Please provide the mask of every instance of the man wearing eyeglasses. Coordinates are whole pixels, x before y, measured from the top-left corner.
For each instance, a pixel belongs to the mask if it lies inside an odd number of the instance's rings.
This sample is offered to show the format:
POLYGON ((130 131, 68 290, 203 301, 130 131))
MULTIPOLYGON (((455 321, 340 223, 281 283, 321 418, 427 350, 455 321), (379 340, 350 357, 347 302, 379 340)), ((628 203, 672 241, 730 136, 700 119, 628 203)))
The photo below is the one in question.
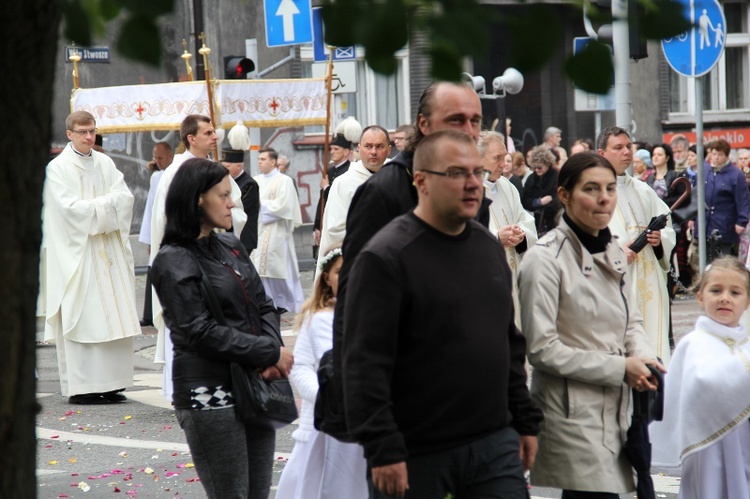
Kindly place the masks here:
POLYGON ((368 465, 371 498, 412 496, 417 497, 495 497, 526 499, 528 494, 523 472, 532 466, 537 448, 536 436, 542 416, 529 397, 524 366, 525 340, 514 325, 511 291, 511 272, 497 238, 474 220, 482 201, 482 161, 472 137, 456 130, 442 130, 426 136, 415 149, 413 175, 418 197, 416 209, 391 221, 364 246, 351 270, 345 315, 346 331, 342 342, 345 413, 351 435, 363 446, 368 465))
POLYGON ((122 391, 133 385, 133 337, 141 332, 135 304, 134 271, 129 235, 134 199, 113 161, 106 155, 93 150, 97 131, 94 116, 87 112, 77 111, 66 118, 66 135, 70 141, 62 152, 47 165, 44 194, 40 311, 45 315, 45 340, 55 341, 62 395, 74 404, 106 404, 126 401, 122 391))

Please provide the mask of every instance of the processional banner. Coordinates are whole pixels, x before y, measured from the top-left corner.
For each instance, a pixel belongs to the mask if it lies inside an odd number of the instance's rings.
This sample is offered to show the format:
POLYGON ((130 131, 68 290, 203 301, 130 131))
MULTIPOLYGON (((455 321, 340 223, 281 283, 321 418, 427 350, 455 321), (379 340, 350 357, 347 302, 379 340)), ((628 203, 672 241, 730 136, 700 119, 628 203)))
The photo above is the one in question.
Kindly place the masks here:
MULTIPOLYGON (((159 130, 178 130, 183 119, 190 114, 210 115, 207 87, 205 81, 121 86, 74 90, 71 100, 71 111, 88 111, 96 117, 98 131, 105 133, 159 130)), ((265 127, 323 125, 326 121, 326 88, 324 79, 291 79, 287 80, 215 80, 213 86, 214 110, 217 127, 230 128, 239 120, 249 127, 265 127)))

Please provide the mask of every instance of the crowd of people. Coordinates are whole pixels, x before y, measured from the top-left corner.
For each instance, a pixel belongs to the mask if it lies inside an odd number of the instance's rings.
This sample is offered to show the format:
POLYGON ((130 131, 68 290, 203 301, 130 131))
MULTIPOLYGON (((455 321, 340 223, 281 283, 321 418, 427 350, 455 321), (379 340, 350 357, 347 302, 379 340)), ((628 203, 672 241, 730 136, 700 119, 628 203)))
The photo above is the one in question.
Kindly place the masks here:
MULTIPOLYGON (((704 166, 685 137, 658 144, 633 143, 627 129, 608 126, 595 139, 576 139, 567 155, 559 127, 547 128, 544 143, 522 154, 503 133, 481 129, 483 108, 473 88, 462 84, 435 81, 424 90, 414 122, 391 133, 381 126, 351 127, 331 139, 331 164, 322 182, 320 216, 315 229, 319 247, 312 295, 304 304, 292 232, 302 223, 296 184, 288 174, 289 158, 268 147, 260 150, 257 177, 245 173, 246 131, 235 132, 219 163, 211 158, 219 140, 209 117, 189 114, 179 130, 184 152, 172 156, 170 144, 157 144, 142 242, 151 246, 149 280, 154 289, 151 320, 160 332, 156 359, 164 364, 163 394, 172 402, 208 498, 268 498, 276 435, 273 426, 237 420, 230 364, 256 371, 267 381, 289 378, 303 401, 293 451, 276 490, 276 498, 396 498, 475 497, 529 498, 528 484, 561 489, 563 499, 613 499, 636 489, 634 464, 626 450, 635 394, 665 388, 663 422, 652 424, 655 466, 683 475, 680 498, 750 498, 750 391, 743 388, 750 371, 750 344, 741 319, 750 304, 750 273, 739 258, 750 215, 750 151, 733 151, 725 140, 709 142, 704 166), (347 438, 343 442, 315 428, 313 415, 319 389, 317 370, 329 355, 335 372, 330 394, 343 409, 347 438), (695 290, 705 314, 674 351, 669 304, 676 281, 699 277, 695 290), (717 256, 702 277, 691 270, 688 256, 696 238, 714 236, 717 256), (699 234, 693 221, 699 208, 684 184, 695 186, 701 166, 706 177, 706 234, 699 234), (297 313, 295 354, 283 345, 279 321, 283 312, 297 313), (652 219, 672 212, 663 228, 649 227, 652 219)), ((127 401, 122 391, 132 385, 132 338, 140 332, 134 297, 133 261, 128 236, 133 198, 111 159, 93 149, 97 123, 90 113, 74 112, 67 119, 69 145, 47 168, 40 310, 45 314, 46 336, 56 341, 62 394, 78 405, 127 401)))

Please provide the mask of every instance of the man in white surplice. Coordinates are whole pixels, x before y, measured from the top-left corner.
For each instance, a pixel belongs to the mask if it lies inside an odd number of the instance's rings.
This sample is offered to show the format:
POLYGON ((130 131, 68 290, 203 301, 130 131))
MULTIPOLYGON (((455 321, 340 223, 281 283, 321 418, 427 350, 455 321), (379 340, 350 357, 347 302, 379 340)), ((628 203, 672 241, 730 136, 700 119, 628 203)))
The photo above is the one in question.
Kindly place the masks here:
POLYGON ((281 173, 276 166, 278 154, 273 148, 259 150, 258 166, 261 174, 254 177, 259 186, 261 209, 260 208, 258 247, 251 253, 251 259, 261 278, 267 294, 273 299, 275 305, 282 313, 286 311, 296 313, 300 310, 304 298, 299 278, 299 273, 293 236, 294 229, 302 223, 300 204, 291 178, 281 173))
POLYGON ((496 235, 504 248, 507 260, 513 275, 513 297, 516 326, 520 329, 520 308, 518 284, 518 268, 520 264, 520 256, 529 247, 535 244, 537 240, 537 235, 534 217, 524 210, 518 190, 507 178, 503 176, 503 171, 506 166, 505 158, 508 153, 504 143, 504 136, 497 132, 487 131, 481 133, 477 144, 483 163, 483 167, 487 175, 484 185, 485 189, 485 196, 491 200, 489 229, 492 234, 496 235))
POLYGON ((653 350, 666 366, 671 358, 669 339, 670 307, 667 285, 667 275, 670 265, 670 257, 676 241, 676 236, 669 218, 665 228, 660 231, 653 231, 648 236, 648 245, 637 254, 628 247, 641 232, 645 230, 653 217, 667 213, 669 209, 652 188, 645 183, 635 179, 626 172, 632 160, 632 143, 627 131, 619 127, 609 127, 602 130, 597 140, 598 153, 610 161, 618 174, 617 185, 617 207, 609 225, 612 234, 617 236, 628 258, 629 268, 637 302, 643 319, 643 325, 653 350))
MULTIPOLYGON (((372 125, 365 128, 361 135, 359 145, 360 161, 351 163, 347 172, 337 178, 331 186, 324 211, 320 242, 321 250, 318 255, 318 264, 331 246, 343 242, 346 231, 346 218, 351 201, 358 187, 380 170, 390 154, 391 149, 388 131, 377 125, 372 125)), ((317 264, 316 269, 316 280, 320 270, 317 264)))
POLYGON ((56 343, 62 396, 68 396, 71 403, 86 404, 100 404, 125 401, 126 397, 119 392, 133 385, 133 337, 141 332, 135 301, 134 265, 129 236, 134 199, 113 161, 106 155, 92 150, 97 132, 94 116, 79 110, 66 118, 66 134, 70 141, 62 152, 47 165, 44 194, 41 296, 39 314, 45 316, 45 339, 56 343))
MULTIPOLYGON (((186 149, 183 153, 175 155, 172 162, 164 171, 158 185, 152 209, 151 230, 151 243, 150 264, 156 256, 160 248, 166 224, 165 204, 170 185, 176 173, 188 159, 197 158, 207 159, 216 146, 218 138, 213 125, 209 117, 197 114, 191 114, 184 118, 180 127, 180 138, 186 149)), ((171 401, 172 391, 172 344, 162 316, 162 307, 155 292, 152 292, 153 322, 158 332, 154 363, 164 363, 162 391, 164 397, 171 401)), ((230 182, 232 189, 232 196, 235 206, 232 210, 233 233, 239 238, 247 219, 241 200, 241 191, 235 182, 230 177, 230 182)))

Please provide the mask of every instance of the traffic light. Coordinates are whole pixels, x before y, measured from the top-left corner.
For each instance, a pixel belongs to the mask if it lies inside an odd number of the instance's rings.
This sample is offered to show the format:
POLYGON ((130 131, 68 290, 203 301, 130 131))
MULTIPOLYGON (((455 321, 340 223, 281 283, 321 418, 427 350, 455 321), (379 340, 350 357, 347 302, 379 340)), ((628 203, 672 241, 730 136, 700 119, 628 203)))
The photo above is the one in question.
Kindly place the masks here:
POLYGON ((246 79, 248 73, 254 71, 255 65, 253 61, 247 58, 240 56, 224 56, 225 75, 225 79, 246 79))

